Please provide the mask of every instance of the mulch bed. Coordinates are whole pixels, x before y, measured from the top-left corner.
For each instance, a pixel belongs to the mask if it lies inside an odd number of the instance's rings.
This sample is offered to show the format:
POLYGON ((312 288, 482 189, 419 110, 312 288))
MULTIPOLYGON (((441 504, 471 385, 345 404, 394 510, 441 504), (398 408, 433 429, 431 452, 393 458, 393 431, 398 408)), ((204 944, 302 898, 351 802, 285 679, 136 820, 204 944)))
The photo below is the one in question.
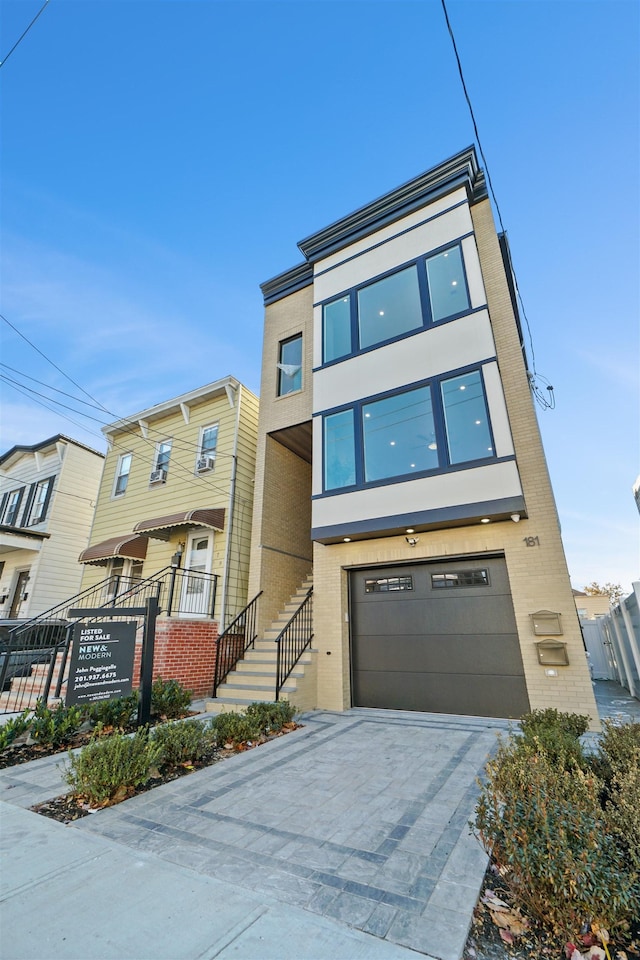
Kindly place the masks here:
MULTIPOLYGON (((171 782, 181 777, 207 767, 232 755, 239 750, 214 747, 199 760, 190 763, 168 767, 156 776, 151 777, 146 783, 137 788, 124 791, 119 800, 125 800, 132 796, 146 792, 165 783, 171 782)), ((42 803, 38 804, 31 808, 34 812, 66 824, 97 812, 100 808, 91 808, 86 798, 80 795, 69 794, 56 797, 42 803)))
MULTIPOLYGON (((136 788, 123 788, 122 792, 108 805, 113 805, 135 795, 149 791, 156 787, 210 766, 237 753, 252 749, 262 744, 285 735, 301 726, 293 721, 284 725, 281 731, 265 736, 253 741, 236 745, 212 746, 199 759, 186 763, 164 767, 142 785, 136 788)), ((67 752, 72 749, 84 746, 92 740, 92 732, 78 733, 73 739, 62 747, 55 747, 36 744, 21 744, 10 747, 0 753, 0 768, 5 768, 48 756, 67 752)), ((91 808, 86 797, 80 795, 69 794, 56 797, 38 804, 31 808, 34 812, 66 824, 97 812, 100 808, 91 808)))
MULTIPOLYGON (((513 943, 506 942, 510 936, 510 930, 497 924, 494 918, 500 914, 490 908, 496 898, 508 904, 513 904, 513 897, 495 869, 491 864, 486 872, 462 960, 546 960, 568 960, 564 942, 553 936, 529 918, 523 917, 524 931, 513 937, 513 943)), ((623 947, 613 942, 608 945, 611 960, 640 960, 640 925, 633 932, 634 936, 629 944, 623 947)), ((511 910, 507 913, 518 913, 511 910)))

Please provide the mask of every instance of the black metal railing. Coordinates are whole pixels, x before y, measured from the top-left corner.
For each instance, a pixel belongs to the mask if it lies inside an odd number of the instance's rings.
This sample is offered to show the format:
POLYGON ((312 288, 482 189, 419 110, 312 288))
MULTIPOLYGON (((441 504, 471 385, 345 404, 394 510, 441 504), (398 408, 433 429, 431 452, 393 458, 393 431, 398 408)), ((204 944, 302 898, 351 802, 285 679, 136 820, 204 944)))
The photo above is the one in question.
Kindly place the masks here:
POLYGON ((257 634, 256 629, 258 601, 263 591, 260 591, 254 598, 229 625, 217 639, 216 644, 216 660, 212 696, 216 697, 218 687, 224 680, 249 648, 253 647, 257 634))
POLYGON ((311 587, 302 603, 298 609, 276 639, 277 655, 275 699, 278 702, 281 689, 302 655, 311 644, 313 637, 313 587, 311 587))
POLYGON ((214 614, 217 594, 218 575, 195 571, 188 568, 183 569, 172 567, 166 581, 166 608, 162 611, 163 615, 170 616, 177 614, 184 616, 205 617, 213 618, 214 614))
POLYGON ((156 597, 161 611, 165 616, 214 617, 218 576, 169 566, 144 579, 110 576, 36 617, 6 629, 0 626, 0 714, 17 712, 32 704, 37 697, 48 698, 57 667, 58 671, 54 696, 60 696, 74 626, 78 619, 69 618, 69 611, 74 608, 102 608, 104 617, 118 617, 117 608, 131 605, 142 606, 150 596, 156 597))

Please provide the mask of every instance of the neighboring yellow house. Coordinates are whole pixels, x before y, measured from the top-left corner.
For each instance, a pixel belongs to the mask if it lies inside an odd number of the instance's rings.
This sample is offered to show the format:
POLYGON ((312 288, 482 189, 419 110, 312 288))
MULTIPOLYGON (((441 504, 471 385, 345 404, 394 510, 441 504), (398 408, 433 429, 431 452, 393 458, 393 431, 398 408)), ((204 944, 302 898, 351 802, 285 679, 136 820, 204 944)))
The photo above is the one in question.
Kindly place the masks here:
MULTIPOLYGON (((103 583, 94 601, 106 602, 140 581, 150 578, 161 580, 159 632, 170 646, 179 634, 190 643, 196 635, 210 643, 247 603, 247 590, 258 413, 258 398, 234 377, 225 378, 139 412, 102 428, 110 445, 105 464, 89 546, 78 558, 85 565, 82 590, 103 583), (170 617, 173 640, 166 634, 170 617)), ((211 686, 187 676, 182 678, 195 689, 211 686)), ((191 660, 199 659, 194 643, 191 660)))

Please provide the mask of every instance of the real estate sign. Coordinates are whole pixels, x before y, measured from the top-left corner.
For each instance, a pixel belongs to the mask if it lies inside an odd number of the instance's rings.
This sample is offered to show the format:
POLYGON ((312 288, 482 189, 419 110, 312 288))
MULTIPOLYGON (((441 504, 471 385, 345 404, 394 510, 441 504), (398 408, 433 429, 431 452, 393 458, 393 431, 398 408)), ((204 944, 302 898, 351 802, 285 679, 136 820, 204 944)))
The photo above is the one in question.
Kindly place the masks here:
POLYGON ((132 692, 132 678, 135 647, 136 622, 107 621, 102 623, 75 624, 72 650, 65 702, 67 706, 94 703, 126 696, 132 692))

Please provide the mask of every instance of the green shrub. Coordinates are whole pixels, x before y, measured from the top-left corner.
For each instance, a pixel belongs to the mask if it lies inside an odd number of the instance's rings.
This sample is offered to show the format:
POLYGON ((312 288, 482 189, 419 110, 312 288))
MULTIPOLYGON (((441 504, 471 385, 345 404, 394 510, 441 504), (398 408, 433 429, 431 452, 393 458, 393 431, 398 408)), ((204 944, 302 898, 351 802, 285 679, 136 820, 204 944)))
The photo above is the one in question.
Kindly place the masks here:
POLYGON ((147 727, 132 736, 114 734, 106 738, 94 740, 75 755, 70 755, 69 765, 65 770, 65 778, 74 793, 86 797, 93 806, 103 806, 122 800, 150 778, 151 771, 160 760, 161 747, 149 739, 147 727))
POLYGON ((232 712, 217 714, 212 723, 212 730, 218 745, 224 745, 228 743, 238 744, 259 739, 261 732, 259 724, 252 718, 244 714, 232 712))
POLYGON ((214 737, 210 722, 206 725, 197 720, 182 721, 165 723, 154 728, 151 734, 151 741, 162 750, 160 763, 174 765, 192 762, 201 758, 207 751, 214 741, 214 737))
POLYGON ((579 738, 588 729, 589 721, 588 716, 559 712, 551 707, 543 710, 536 710, 524 715, 521 720, 521 738, 523 742, 531 745, 536 752, 543 751, 550 760, 568 769, 576 765, 584 767, 588 764, 579 738))
POLYGON ((637 765, 640 760, 640 722, 620 725, 607 718, 603 724, 603 731, 599 741, 597 752, 592 759, 592 764, 598 775, 606 781, 612 780, 615 775, 629 769, 633 764, 637 765))
POLYGON ((0 727, 0 750, 3 750, 12 744, 16 738, 27 730, 30 722, 29 718, 31 711, 27 708, 23 713, 16 717, 10 719, 0 727))
POLYGON ((58 703, 53 709, 49 708, 43 700, 38 700, 29 728, 29 733, 32 740, 46 746, 57 747, 67 744, 77 732, 84 719, 82 709, 77 706, 65 707, 63 703, 58 703))
POLYGON ((192 691, 187 690, 175 678, 165 681, 160 677, 153 682, 151 701, 151 711, 153 715, 163 717, 167 719, 179 719, 188 713, 193 695, 192 691))
MULTIPOLYGON (((607 827, 624 853, 632 869, 640 876, 640 723, 617 725, 612 720, 606 720, 598 751, 592 761, 595 770, 604 781, 602 799, 607 827)), ((640 903, 637 911, 640 916, 640 903)))
POLYGON ((121 730, 129 729, 134 724, 138 708, 139 696, 136 691, 127 696, 98 702, 90 705, 87 715, 94 724, 121 730))
POLYGON ((249 705, 246 709, 246 716, 256 722, 262 732, 267 734, 279 732, 285 724, 291 722, 296 712, 295 708, 285 700, 276 702, 256 702, 249 705))
POLYGON ((600 799, 602 785, 593 772, 574 765, 570 768, 556 762, 533 740, 513 738, 499 744, 495 758, 487 764, 486 777, 477 806, 474 826, 484 846, 499 867, 505 870, 504 878, 519 905, 544 926, 567 938, 575 936, 586 921, 597 922, 613 933, 625 930, 637 911, 637 877, 629 871, 622 852, 607 829, 600 799))

